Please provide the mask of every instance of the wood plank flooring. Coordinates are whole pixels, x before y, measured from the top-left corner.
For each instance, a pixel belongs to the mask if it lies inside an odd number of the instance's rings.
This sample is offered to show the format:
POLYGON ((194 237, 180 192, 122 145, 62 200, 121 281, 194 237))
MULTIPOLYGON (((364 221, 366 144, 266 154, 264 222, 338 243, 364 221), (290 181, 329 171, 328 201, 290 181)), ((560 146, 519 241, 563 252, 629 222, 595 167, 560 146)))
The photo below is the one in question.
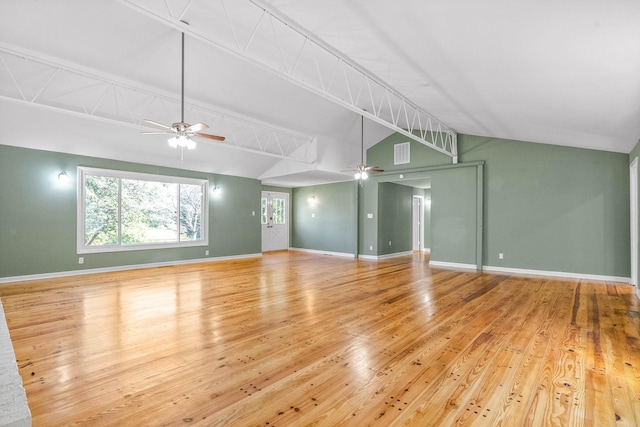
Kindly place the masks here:
POLYGON ((0 285, 0 293, 35 426, 427 426, 640 426, 640 306, 632 285, 485 274, 430 268, 423 253, 375 262, 287 251, 256 258, 101 274, 0 285))

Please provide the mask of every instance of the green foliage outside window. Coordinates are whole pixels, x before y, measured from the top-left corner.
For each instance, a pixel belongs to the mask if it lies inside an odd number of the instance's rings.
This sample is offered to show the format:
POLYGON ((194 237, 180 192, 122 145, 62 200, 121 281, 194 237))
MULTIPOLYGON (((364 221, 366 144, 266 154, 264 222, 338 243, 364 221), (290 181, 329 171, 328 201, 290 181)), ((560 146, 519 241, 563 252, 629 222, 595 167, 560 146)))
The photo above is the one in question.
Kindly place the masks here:
POLYGON ((203 221, 206 214, 205 204, 206 188, 204 182, 195 184, 179 182, 171 182, 149 179, 136 179, 125 177, 103 176, 98 173, 84 173, 84 198, 83 203, 84 225, 84 248, 114 246, 172 244, 205 240, 203 221))
POLYGON ((268 223, 268 208, 267 203, 268 199, 264 196, 261 200, 261 224, 263 224, 263 225, 268 223))
POLYGON ((118 220, 119 216, 118 189, 118 178, 95 176, 87 176, 85 180, 85 244, 86 246, 97 245, 113 245, 118 243, 118 220))
POLYGON ((265 225, 269 223, 274 224, 285 224, 286 222, 285 210, 286 206, 285 203, 285 199, 277 198, 272 198, 269 207, 269 202, 268 198, 264 197, 261 200, 261 224, 265 225))
POLYGON ((272 224, 285 224, 285 200, 281 198, 272 198, 272 224))

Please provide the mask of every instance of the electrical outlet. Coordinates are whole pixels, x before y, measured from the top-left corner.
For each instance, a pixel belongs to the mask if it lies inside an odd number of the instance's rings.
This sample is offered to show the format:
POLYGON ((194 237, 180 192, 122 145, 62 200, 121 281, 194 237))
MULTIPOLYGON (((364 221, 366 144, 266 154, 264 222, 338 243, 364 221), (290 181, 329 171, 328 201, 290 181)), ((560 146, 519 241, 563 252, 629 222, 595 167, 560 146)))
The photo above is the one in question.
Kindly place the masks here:
POLYGON ((373 250, 373 246, 371 245, 370 244, 369 250, 372 251, 373 250))
POLYGON ((205 253, 206 256, 210 255, 209 254, 209 250, 206 250, 205 253))
POLYGON ((252 211, 252 216, 255 216, 255 211, 252 211))
POLYGON ((499 253, 498 256, 499 259, 504 259, 504 257, 503 253, 499 253))
POLYGON ((392 244, 391 239, 389 242, 389 246, 393 245, 392 244))
POLYGON ((78 263, 80 264, 84 264, 84 257, 79 257, 78 259, 78 263))

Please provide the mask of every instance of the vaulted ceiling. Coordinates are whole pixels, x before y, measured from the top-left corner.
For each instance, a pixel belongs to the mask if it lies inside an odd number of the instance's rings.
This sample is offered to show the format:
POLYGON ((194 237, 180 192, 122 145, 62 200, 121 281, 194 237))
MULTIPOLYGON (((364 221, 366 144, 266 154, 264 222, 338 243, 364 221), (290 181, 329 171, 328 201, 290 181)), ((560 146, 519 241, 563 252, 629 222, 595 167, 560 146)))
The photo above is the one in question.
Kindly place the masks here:
POLYGON ((398 2, 363 0, 177 0, 65 1, 4 0, 0 24, 0 144, 5 144, 255 178, 268 184, 292 187, 350 179, 345 170, 360 163, 360 115, 365 113, 364 138, 365 149, 397 130, 414 126, 417 133, 429 126, 461 133, 628 153, 640 136, 640 2, 629 0, 581 0, 522 2, 510 0, 464 1, 438 0, 405 0, 398 2), (224 143, 198 139, 198 148, 182 153, 168 146, 165 135, 141 135, 142 131, 156 130, 142 119, 169 124, 180 120, 181 72, 180 32, 185 32, 185 121, 209 123, 208 132, 228 137, 224 143))

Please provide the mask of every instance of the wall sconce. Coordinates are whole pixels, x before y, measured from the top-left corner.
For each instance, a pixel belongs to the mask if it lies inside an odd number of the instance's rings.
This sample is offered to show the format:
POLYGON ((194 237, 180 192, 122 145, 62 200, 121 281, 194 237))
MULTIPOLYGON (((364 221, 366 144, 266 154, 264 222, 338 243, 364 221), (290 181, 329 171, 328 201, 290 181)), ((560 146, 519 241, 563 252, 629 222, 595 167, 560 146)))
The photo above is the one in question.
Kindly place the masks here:
POLYGON ((218 186, 213 186, 212 189, 212 194, 216 195, 221 193, 221 188, 218 186))
POLYGON ((311 202, 315 201, 316 199, 315 195, 311 195, 308 197, 308 201, 311 202))
POLYGON ((65 170, 63 172, 58 173, 58 180, 63 183, 65 183, 69 181, 69 177, 65 170))

